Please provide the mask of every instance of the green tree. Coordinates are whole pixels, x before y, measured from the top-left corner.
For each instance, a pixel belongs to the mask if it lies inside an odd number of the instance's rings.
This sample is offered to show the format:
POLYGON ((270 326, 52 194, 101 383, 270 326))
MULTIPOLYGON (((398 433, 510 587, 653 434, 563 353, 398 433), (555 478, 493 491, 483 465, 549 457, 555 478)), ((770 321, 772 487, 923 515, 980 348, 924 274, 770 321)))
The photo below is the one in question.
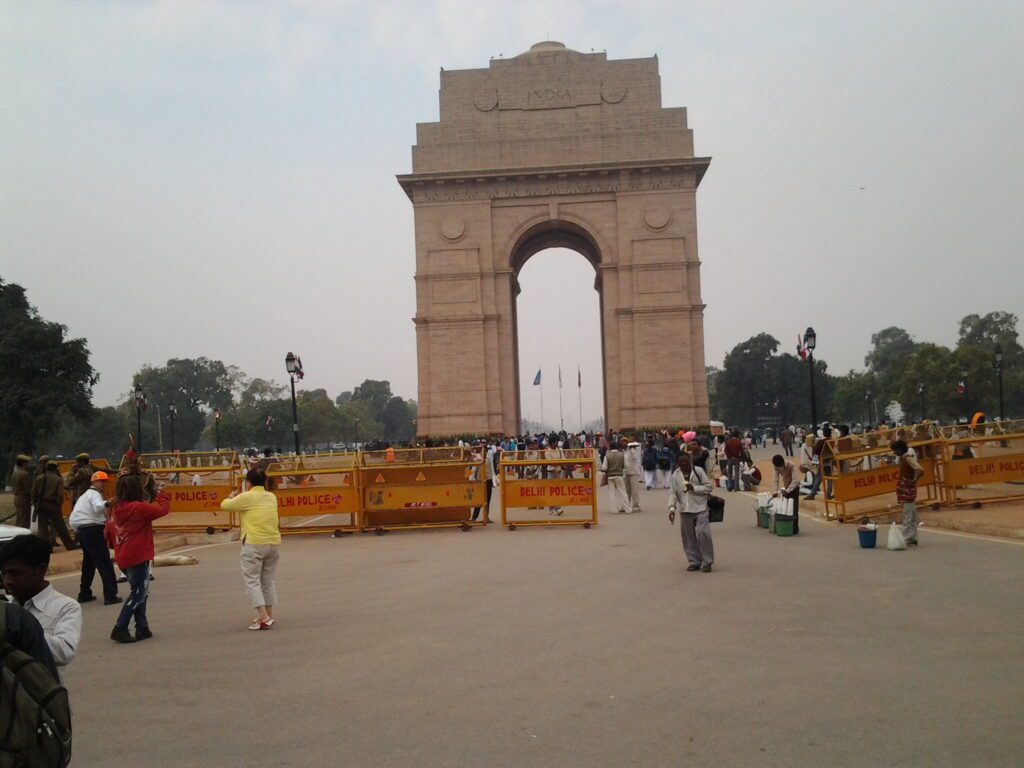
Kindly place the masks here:
POLYGON ((171 359, 161 367, 145 366, 133 378, 133 389, 141 388, 146 395, 149 407, 145 415, 143 448, 150 452, 157 447, 157 435, 163 432, 165 449, 170 449, 170 417, 169 406, 173 403, 178 410, 174 425, 175 448, 185 450, 193 449, 206 425, 206 412, 218 407, 223 410, 232 407, 239 374, 236 369, 230 368, 220 361, 200 357, 193 359, 171 359), (157 428, 156 418, 162 418, 162 424, 157 428))
POLYGON ((104 457, 116 468, 127 446, 127 434, 134 431, 134 408, 123 403, 116 406, 108 406, 94 409, 93 413, 83 419, 66 419, 56 433, 47 441, 52 452, 71 456, 83 451, 88 453, 94 458, 104 457))
POLYGON ((887 403, 893 399, 897 399, 905 375, 907 362, 919 346, 907 331, 899 327, 891 326, 871 335, 872 350, 865 356, 865 364, 872 377, 876 395, 880 401, 887 403))
POLYGON ((67 338, 67 327, 44 320, 30 304, 22 286, 0 280, 0 393, 0 461, 6 464, 0 468, 0 477, 6 477, 14 455, 17 451, 34 451, 46 436, 54 434, 64 419, 89 418, 92 413, 92 388, 99 377, 90 365, 88 348, 84 339, 67 338))

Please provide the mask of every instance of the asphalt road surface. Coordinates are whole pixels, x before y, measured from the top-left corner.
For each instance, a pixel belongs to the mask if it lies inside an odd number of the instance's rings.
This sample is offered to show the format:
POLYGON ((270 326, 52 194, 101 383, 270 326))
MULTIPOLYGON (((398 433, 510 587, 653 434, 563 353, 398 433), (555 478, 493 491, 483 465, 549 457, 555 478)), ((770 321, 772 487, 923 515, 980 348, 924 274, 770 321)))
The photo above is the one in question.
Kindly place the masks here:
MULTIPOLYGON (((240 580, 237 543, 199 548, 197 566, 158 569, 148 609, 155 639, 124 647, 107 639, 117 608, 86 604, 84 642, 65 676, 73 699, 76 765, 135 768, 203 766, 766 766, 1018 766, 1024 763, 1024 545, 936 532, 923 532, 919 549, 903 552, 859 550, 855 529, 803 519, 799 538, 781 539, 755 527, 750 498, 731 493, 724 524, 713 526, 717 559, 713 574, 686 573, 677 526, 669 526, 662 491, 644 494, 644 513, 603 516, 598 528, 394 532, 385 536, 291 537, 282 546, 276 628, 249 633, 250 610, 240 580)), ((59 590, 75 595, 75 577, 55 580, 59 590)))

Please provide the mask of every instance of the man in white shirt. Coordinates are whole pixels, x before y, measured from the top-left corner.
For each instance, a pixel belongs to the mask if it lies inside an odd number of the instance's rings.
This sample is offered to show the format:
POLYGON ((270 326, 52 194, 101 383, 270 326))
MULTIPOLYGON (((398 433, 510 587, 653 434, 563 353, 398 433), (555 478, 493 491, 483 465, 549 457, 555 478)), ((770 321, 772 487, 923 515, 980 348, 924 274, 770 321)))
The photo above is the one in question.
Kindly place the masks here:
POLYGON ((702 468, 693 465, 690 455, 684 452, 679 455, 677 468, 670 477, 670 492, 668 501, 669 521, 674 524, 677 509, 680 515, 682 545, 688 562, 687 571, 711 572, 714 561, 714 550, 709 523, 708 498, 712 492, 711 482, 702 468))
POLYGON ((74 531, 83 553, 80 588, 78 598, 78 603, 86 603, 96 599, 91 591, 95 573, 99 571, 104 593, 104 606, 123 602, 117 594, 117 582, 104 533, 111 502, 104 499, 103 490, 110 478, 105 472, 98 471, 92 474, 89 488, 79 496, 69 518, 69 525, 74 531))
POLYGON ((640 480, 641 475, 640 446, 638 442, 632 441, 627 444, 624 459, 624 478, 627 496, 630 504, 630 511, 634 513, 642 511, 639 502, 640 480))
POLYGON ((69 664, 77 651, 82 631, 82 608, 75 600, 56 591, 45 578, 50 558, 49 543, 34 535, 27 534, 15 537, 0 549, 0 572, 3 576, 5 588, 15 601, 35 617, 42 627, 47 644, 57 666, 61 667, 69 664))

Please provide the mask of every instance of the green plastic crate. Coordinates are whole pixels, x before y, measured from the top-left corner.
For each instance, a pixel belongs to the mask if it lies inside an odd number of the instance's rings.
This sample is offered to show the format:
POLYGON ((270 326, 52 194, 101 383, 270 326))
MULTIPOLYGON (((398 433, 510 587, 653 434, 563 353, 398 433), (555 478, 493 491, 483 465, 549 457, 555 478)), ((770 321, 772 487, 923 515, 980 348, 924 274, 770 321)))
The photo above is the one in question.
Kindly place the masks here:
POLYGON ((793 536, 794 532, 793 528, 794 524, 792 519, 777 516, 775 520, 775 534, 778 536, 793 536))

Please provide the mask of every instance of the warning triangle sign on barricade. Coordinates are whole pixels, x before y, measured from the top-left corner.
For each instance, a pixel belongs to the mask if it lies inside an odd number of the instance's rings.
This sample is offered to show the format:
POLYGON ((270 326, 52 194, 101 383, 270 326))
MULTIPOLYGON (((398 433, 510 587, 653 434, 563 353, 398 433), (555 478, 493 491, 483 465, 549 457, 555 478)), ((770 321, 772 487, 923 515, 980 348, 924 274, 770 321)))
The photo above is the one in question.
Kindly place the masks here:
POLYGON ((415 481, 424 481, 427 479, 422 471, 420 472, 419 472, 415 479, 417 480, 415 481))
POLYGON ((384 483, 385 479, 382 473, 379 473, 376 478, 375 481, 377 483, 384 483))
POLYGON ((342 476, 342 483, 341 481, 342 486, 351 486, 351 474, 346 474, 342 476))

